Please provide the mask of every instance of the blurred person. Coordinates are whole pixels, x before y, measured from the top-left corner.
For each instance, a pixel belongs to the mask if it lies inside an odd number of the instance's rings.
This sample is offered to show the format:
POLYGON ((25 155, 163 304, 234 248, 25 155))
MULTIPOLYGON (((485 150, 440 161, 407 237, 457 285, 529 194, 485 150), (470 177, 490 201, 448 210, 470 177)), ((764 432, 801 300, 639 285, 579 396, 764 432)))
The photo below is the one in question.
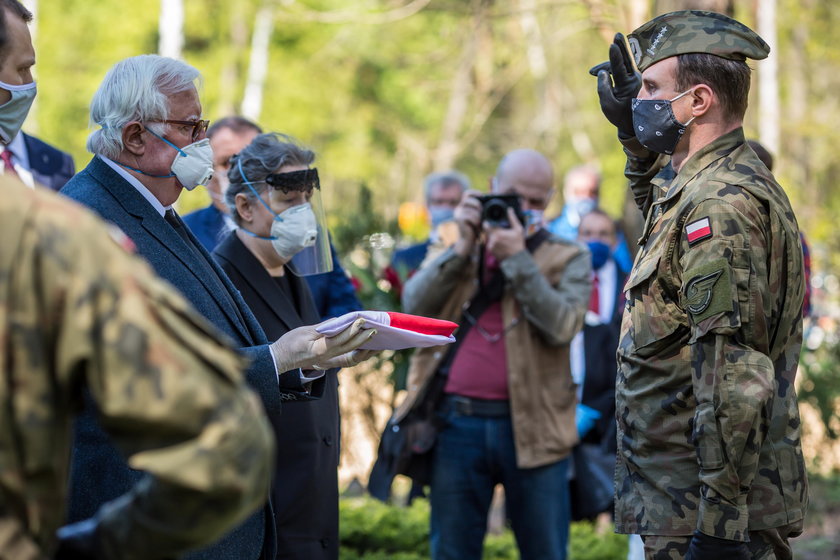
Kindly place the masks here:
MULTIPOLYGON (((280 414, 281 402, 317 398, 324 389, 324 376, 313 367, 350 366, 364 354, 353 351, 375 334, 375 330, 362 331, 358 322, 348 329, 347 336, 326 339, 312 327, 297 328, 271 344, 234 285, 172 208, 183 189, 207 184, 213 172, 212 152, 205 134, 208 122, 201 119, 201 107, 195 83, 200 73, 184 62, 155 55, 141 55, 118 62, 107 74, 91 102, 91 122, 99 126, 88 138, 88 148, 94 155, 90 163, 62 189, 62 193, 86 205, 120 228, 159 274, 181 292, 205 318, 228 337, 249 360, 245 379, 259 394, 270 420, 280 414)), ((121 458, 102 429, 99 408, 90 398, 76 427, 69 510, 71 520, 87 518, 104 503, 122 494, 142 476, 121 458)), ((274 558, 275 551, 273 515, 270 503, 217 543, 193 554, 190 558, 274 558)))
POLYGON ((507 209, 507 227, 484 222, 477 191, 466 191, 454 214, 459 233, 457 242, 435 258, 431 258, 407 281, 402 299, 405 311, 459 322, 457 342, 448 349, 439 347, 417 350, 411 361, 407 398, 396 412, 393 421, 437 403, 442 426, 431 453, 431 547, 434 560, 481 558, 488 512, 496 483, 505 486, 507 511, 523 560, 567 558, 569 517, 567 466, 569 453, 578 440, 574 425, 575 390, 569 369, 569 344, 582 325, 590 290, 590 259, 587 251, 577 244, 555 237, 542 227, 542 215, 553 193, 553 172, 550 162, 539 152, 524 149, 511 152, 502 159, 492 183, 492 194, 518 195, 525 222, 524 226, 511 208, 507 209))
MULTIPOLYGON (((258 136, 233 158, 225 200, 236 227, 217 245, 213 255, 239 291, 269 338, 278 338, 293 328, 319 323, 320 317, 305 279, 296 273, 293 257, 302 250, 302 236, 312 224, 320 202, 318 171, 312 166, 316 155, 285 135, 270 133, 258 136), (307 215, 310 219, 297 219, 297 215, 307 215)), ((337 559, 339 554, 338 515, 339 412, 337 368, 325 373, 325 387, 322 397, 316 401, 285 403, 282 416, 273 418, 278 447, 284 451, 278 457, 272 491, 278 546, 277 559, 337 559)))
POLYGON ((808 500, 807 481, 800 439, 800 421, 794 386, 802 335, 803 261, 798 225, 786 194, 745 141, 742 125, 748 99, 751 72, 745 60, 767 58, 770 47, 748 27, 720 13, 681 10, 660 16, 638 27, 628 38, 638 72, 621 33, 609 48, 609 61, 592 69, 597 76, 601 109, 616 128, 628 159, 624 174, 647 223, 636 262, 625 286, 627 299, 618 353, 617 408, 616 531, 641 534, 647 558, 720 558, 791 559, 789 539, 801 533, 808 500))
POLYGON ((230 168, 230 160, 246 146, 258 135, 262 133, 262 129, 256 124, 242 116, 229 116, 214 122, 207 130, 207 134, 213 154, 213 176, 205 187, 211 198, 210 204, 204 208, 192 212, 183 216, 183 221, 207 251, 212 251, 226 233, 235 227, 225 201, 225 194, 228 184, 227 173, 230 168))
POLYGON ((0 8, 9 15, 6 26, 7 40, 13 48, 0 56, 0 167, 3 173, 17 176, 29 187, 39 184, 57 191, 73 176, 75 170, 72 157, 37 138, 20 130, 36 97, 36 85, 31 71, 35 63, 35 54, 27 24, 32 20, 32 13, 16 0, 1 0, 0 8))
POLYGON ((190 548, 209 544, 261 507, 267 496, 274 445, 272 435, 256 396, 244 385, 241 360, 228 345, 171 287, 154 277, 148 265, 119 246, 131 246, 119 232, 110 232, 84 208, 42 190, 29 190, 15 178, 0 178, 5 195, 0 202, 0 308, 4 309, 0 330, 2 368, 0 388, 0 481, 0 557, 18 560, 42 559, 169 558, 190 548), (83 405, 83 392, 98 405, 102 426, 134 467, 148 474, 82 522, 56 529, 64 522, 73 418, 83 405))
POLYGON ((615 387, 616 365, 615 358, 624 300, 622 289, 626 278, 610 255, 617 239, 615 221, 601 209, 595 208, 581 218, 577 240, 588 247, 592 260, 592 288, 588 307, 582 331, 575 335, 570 348, 570 359, 572 376, 578 386, 577 390, 579 403, 577 417, 578 434, 582 442, 600 445, 615 458, 615 387))
MULTIPOLYGON (((208 128, 207 133, 213 153, 214 175, 206 187, 211 197, 211 204, 204 208, 185 215, 183 220, 196 236, 207 251, 212 251, 223 237, 230 231, 236 227, 232 218, 224 196, 228 183, 227 174, 230 169, 231 158, 247 146, 262 130, 258 125, 241 116, 229 116, 215 122, 208 128)), ((337 254, 331 243, 332 270, 328 273, 307 276, 306 280, 312 293, 320 318, 325 319, 339 316, 352 311, 362 310, 362 306, 355 294, 355 290, 340 262, 337 254)))
POLYGON ((454 221, 454 211, 460 202, 464 192, 470 188, 470 180, 463 174, 454 170, 438 172, 427 175, 424 180, 424 199, 431 221, 431 232, 429 238, 420 243, 395 251, 392 257, 391 266, 397 274, 401 282, 411 276, 420 266, 424 260, 430 245, 436 241, 439 235, 438 229, 442 224, 454 221))
POLYGON ((559 237, 569 240, 575 240, 581 218, 598 206, 600 197, 601 175, 597 169, 590 165, 578 165, 570 169, 565 175, 563 188, 564 204, 562 211, 557 217, 548 222, 547 229, 559 237))

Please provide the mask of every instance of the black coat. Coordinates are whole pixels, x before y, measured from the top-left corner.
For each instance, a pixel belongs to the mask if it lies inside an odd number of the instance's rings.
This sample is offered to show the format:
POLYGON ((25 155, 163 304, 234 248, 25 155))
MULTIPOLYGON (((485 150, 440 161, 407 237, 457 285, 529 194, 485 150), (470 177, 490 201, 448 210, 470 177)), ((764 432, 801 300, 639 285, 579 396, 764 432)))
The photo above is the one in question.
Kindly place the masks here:
MULTIPOLYGON (((329 370, 327 374, 322 398, 316 401, 284 403, 281 417, 270 417, 277 436, 278 455, 272 495, 278 539, 278 559, 338 559, 338 493, 337 472, 340 443, 337 370, 329 370)), ((256 258, 237 237, 234 231, 219 243, 213 254, 217 261, 238 289, 270 340, 275 340, 293 328, 321 321, 306 282, 287 271, 299 304, 300 313, 256 258)))
POLYGON ((618 346, 624 303, 624 299, 622 290, 626 277, 616 265, 616 290, 612 317, 609 323, 594 325, 585 325, 583 329, 583 340, 585 367, 585 379, 581 403, 601 412, 601 418, 597 421, 593 430, 584 437, 583 441, 589 443, 602 443, 606 449, 614 451, 616 447, 615 396, 615 389, 617 370, 616 351, 618 346))

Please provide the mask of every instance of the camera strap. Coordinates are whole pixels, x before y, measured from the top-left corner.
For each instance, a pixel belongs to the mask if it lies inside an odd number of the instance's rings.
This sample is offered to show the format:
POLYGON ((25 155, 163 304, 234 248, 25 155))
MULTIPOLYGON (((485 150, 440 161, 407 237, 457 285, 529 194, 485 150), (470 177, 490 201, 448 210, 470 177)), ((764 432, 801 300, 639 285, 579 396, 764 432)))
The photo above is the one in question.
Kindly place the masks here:
MULTIPOLYGON (((484 281, 486 245, 481 244, 479 250, 479 261, 478 265, 479 287, 477 292, 470 302, 461 318, 455 342, 449 345, 446 356, 439 364, 437 374, 447 376, 450 368, 461 342, 465 339, 467 334, 473 325, 490 306, 503 298, 505 280, 501 268, 497 268, 485 285, 484 281), (467 319, 468 314, 472 320, 467 319)), ((548 230, 542 228, 533 235, 527 238, 525 243, 527 252, 533 254, 539 246, 552 235, 548 230)))

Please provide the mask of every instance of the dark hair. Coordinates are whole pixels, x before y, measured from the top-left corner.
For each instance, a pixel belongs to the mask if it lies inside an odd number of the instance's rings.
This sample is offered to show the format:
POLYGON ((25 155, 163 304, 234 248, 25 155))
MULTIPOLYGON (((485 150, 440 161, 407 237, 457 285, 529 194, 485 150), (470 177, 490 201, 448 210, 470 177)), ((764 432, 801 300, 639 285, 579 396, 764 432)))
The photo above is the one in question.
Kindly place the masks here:
POLYGON ((742 118, 746 111, 750 86, 750 69, 746 62, 727 59, 706 53, 690 53, 677 55, 677 65, 675 85, 678 91, 684 91, 697 84, 706 84, 716 93, 720 101, 724 116, 731 118, 742 118))
POLYGON ((237 134, 242 134, 248 131, 253 131, 261 135, 263 131, 257 124, 246 118, 241 116, 228 116, 213 122, 207 131, 206 136, 211 139, 217 131, 224 129, 229 129, 237 134))
POLYGON ((6 13, 7 11, 21 18, 24 22, 29 23, 32 19, 32 13, 28 10, 17 0, 0 0, 0 63, 4 59, 10 46, 9 44, 6 20, 6 13))
POLYGON ((257 193, 262 193, 266 188, 264 181, 269 174, 286 165, 311 165, 315 159, 315 153, 311 150, 300 145, 296 140, 289 136, 277 133, 266 133, 258 136, 245 148, 231 159, 231 165, 228 175, 230 184, 225 193, 225 202, 235 223, 240 226, 241 219, 236 208, 236 195, 242 193, 249 197, 253 197, 253 192, 244 182, 237 161, 241 160, 242 170, 257 193))
POLYGON ((774 158, 766 148, 756 140, 747 140, 747 144, 751 147, 758 157, 771 172, 773 168, 774 158))

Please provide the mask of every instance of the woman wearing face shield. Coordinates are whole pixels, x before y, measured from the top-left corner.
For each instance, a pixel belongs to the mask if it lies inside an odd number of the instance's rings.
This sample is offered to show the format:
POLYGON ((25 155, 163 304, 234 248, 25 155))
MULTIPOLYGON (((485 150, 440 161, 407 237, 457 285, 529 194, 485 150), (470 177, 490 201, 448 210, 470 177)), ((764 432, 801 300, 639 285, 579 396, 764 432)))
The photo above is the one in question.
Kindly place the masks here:
MULTIPOLYGON (((318 323, 320 319, 309 289, 302 276, 329 271, 332 266, 317 171, 311 166, 316 155, 285 135, 271 133, 258 136, 239 154, 232 159, 225 201, 237 227, 215 249, 214 256, 236 286, 271 340, 299 326, 318 323)), ((319 400, 285 403, 279 421, 272 421, 277 439, 278 456, 272 492, 278 543, 278 559, 338 559, 338 506, 339 414, 336 369, 327 370, 324 394, 319 400)))

